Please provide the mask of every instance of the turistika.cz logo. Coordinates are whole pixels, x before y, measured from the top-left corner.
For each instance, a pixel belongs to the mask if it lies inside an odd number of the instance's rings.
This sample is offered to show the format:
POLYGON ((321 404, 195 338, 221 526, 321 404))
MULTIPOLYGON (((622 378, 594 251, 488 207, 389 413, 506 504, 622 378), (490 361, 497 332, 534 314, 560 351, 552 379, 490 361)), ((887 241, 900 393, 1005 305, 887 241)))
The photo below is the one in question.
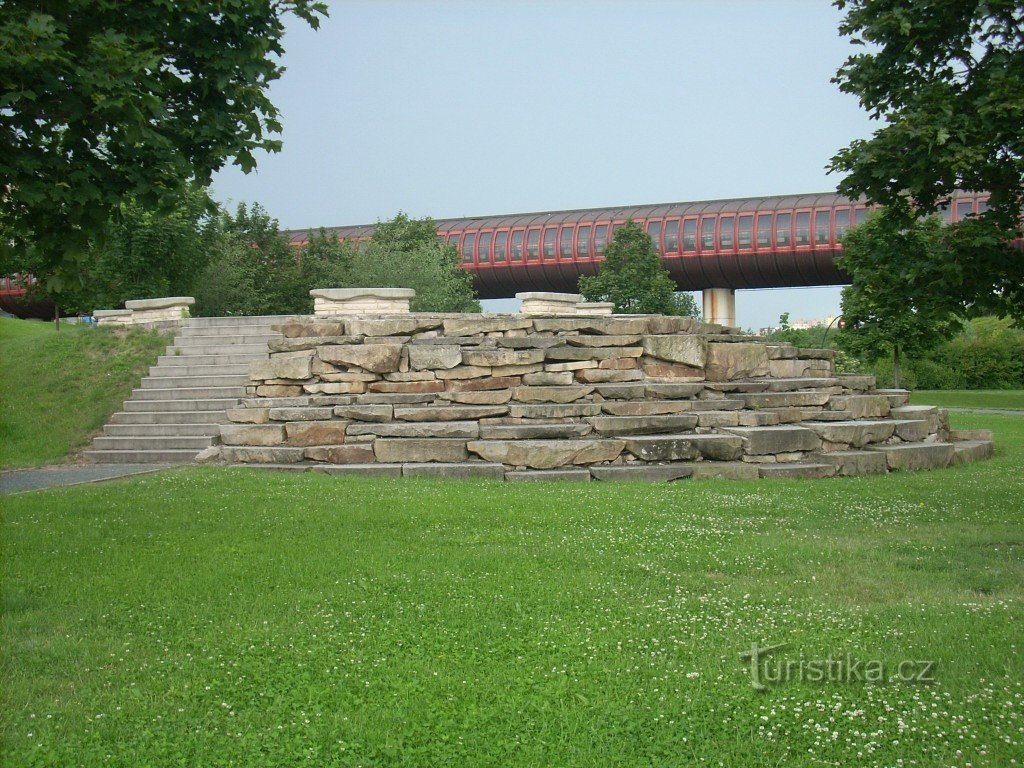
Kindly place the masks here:
POLYGON ((755 642, 750 649, 739 654, 739 659, 749 668, 750 683, 755 690, 764 691, 771 687, 790 682, 821 684, 931 684, 935 682, 936 661, 902 659, 893 666, 877 659, 867 660, 859 659, 848 653, 839 658, 833 657, 810 659, 800 656, 796 658, 781 658, 775 653, 787 647, 789 643, 763 646, 755 642))

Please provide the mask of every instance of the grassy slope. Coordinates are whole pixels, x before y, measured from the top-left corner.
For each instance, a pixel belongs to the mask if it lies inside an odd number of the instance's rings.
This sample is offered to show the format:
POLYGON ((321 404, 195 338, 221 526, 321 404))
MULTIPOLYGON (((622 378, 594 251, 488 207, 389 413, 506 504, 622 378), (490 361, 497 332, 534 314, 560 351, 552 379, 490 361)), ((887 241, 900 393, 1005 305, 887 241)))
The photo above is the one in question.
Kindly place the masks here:
POLYGON ((148 765, 657 765, 800 766, 834 765, 1005 766, 1024 754, 1024 514, 1024 418, 954 415, 954 426, 996 428, 1000 451, 990 462, 938 472, 818 481, 684 482, 669 485, 541 484, 368 480, 197 468, 105 485, 23 495, 6 499, 0 538, 3 636, 0 675, 0 735, 5 764, 148 765), (936 660, 935 685, 787 682, 760 694, 752 690, 737 654, 753 642, 790 644, 779 658, 836 658, 936 660))
POLYGON ((65 325, 58 333, 50 323, 0 318, 0 467, 34 466, 60 460, 71 451, 84 445, 92 431, 98 429, 128 395, 168 342, 166 336, 155 332, 134 330, 126 335, 105 329, 65 325))
POLYGON ((1020 410, 1024 409, 1024 390, 967 390, 945 391, 919 390, 912 393, 912 402, 916 404, 926 404, 947 407, 979 408, 988 409, 1009 409, 1020 410))

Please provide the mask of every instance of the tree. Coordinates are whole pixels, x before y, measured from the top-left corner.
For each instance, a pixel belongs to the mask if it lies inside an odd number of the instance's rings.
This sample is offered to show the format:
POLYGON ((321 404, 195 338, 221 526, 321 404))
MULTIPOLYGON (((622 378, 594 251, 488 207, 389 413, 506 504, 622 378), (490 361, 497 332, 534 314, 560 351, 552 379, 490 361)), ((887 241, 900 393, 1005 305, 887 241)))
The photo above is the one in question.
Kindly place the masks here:
POLYGON ((920 354, 953 335, 960 328, 960 320, 949 311, 938 290, 917 294, 911 285, 928 285, 935 276, 921 271, 921 264, 942 260, 941 253, 948 250, 946 228, 935 218, 917 220, 908 225, 901 215, 892 215, 885 209, 848 232, 844 240, 844 251, 837 264, 853 276, 853 283, 842 291, 842 311, 846 326, 840 336, 840 343, 847 351, 866 359, 876 359, 885 355, 893 356, 894 386, 901 387, 901 361, 904 356, 920 354))
POLYGON ((472 285, 472 275, 460 267, 457 248, 438 241, 436 223, 430 218, 415 220, 400 212, 393 220, 378 223, 371 241, 358 247, 349 247, 348 268, 340 285, 315 287, 389 287, 412 288, 417 292, 411 304, 412 311, 461 312, 477 312, 481 310, 472 285))
MULTIPOLYGON (((988 313, 1024 315, 1024 260, 1006 244, 1020 233, 1020 215, 1024 200, 1024 36, 1021 32, 1021 0, 965 0, 937 3, 932 0, 836 0, 836 6, 848 12, 839 30, 856 45, 870 45, 872 49, 848 58, 833 80, 844 92, 855 94, 872 118, 886 123, 868 140, 856 140, 833 157, 830 169, 848 174, 839 185, 839 191, 853 199, 862 195, 904 217, 907 224, 919 215, 932 213, 958 189, 990 193, 989 210, 978 219, 955 225, 948 248, 930 255, 929 271, 944 271, 945 283, 930 288, 940 290, 950 310, 976 315, 988 313)), ((929 286, 913 282, 895 288, 919 297, 929 286)))
POLYGON ((607 301, 615 303, 615 312, 639 314, 696 314, 696 306, 690 294, 679 294, 689 298, 689 304, 677 298, 675 284, 662 263, 648 233, 637 223, 629 221, 616 231, 606 250, 597 275, 579 277, 579 291, 588 301, 607 301))
POLYGON ((215 4, 189 0, 125 3, 108 0, 70 0, 62 3, 7 2, 0 4, 0 164, 3 174, 0 192, 0 247, 14 249, 24 263, 31 263, 51 293, 58 294, 80 278, 84 255, 129 198, 146 210, 171 209, 192 179, 205 187, 213 173, 230 160, 247 172, 255 166, 255 150, 278 151, 279 114, 267 96, 268 84, 280 76, 284 17, 290 12, 316 28, 327 4, 313 0, 236 0, 215 4))

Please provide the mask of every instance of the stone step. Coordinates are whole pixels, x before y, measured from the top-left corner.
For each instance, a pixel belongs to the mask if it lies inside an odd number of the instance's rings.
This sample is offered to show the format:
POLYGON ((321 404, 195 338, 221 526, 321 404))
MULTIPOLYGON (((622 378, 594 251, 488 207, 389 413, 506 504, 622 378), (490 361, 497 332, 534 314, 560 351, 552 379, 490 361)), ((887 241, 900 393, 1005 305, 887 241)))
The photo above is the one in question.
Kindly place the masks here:
POLYGON ((212 344, 192 345, 181 347, 172 344, 166 348, 166 356, 189 357, 253 354, 252 355, 269 354, 267 343, 228 344, 217 342, 212 344))
POLYGON ((152 436, 196 436, 219 437, 220 431, 220 424, 214 423, 109 423, 103 427, 103 435, 120 437, 133 436, 147 437, 152 436))
POLYGON ((109 424, 114 425, 130 424, 134 425, 153 424, 219 424, 227 422, 226 410, 187 411, 121 411, 112 415, 109 424))
POLYGON ((773 426, 738 427, 723 427, 723 432, 743 438, 743 452, 748 455, 761 455, 815 451, 821 447, 821 440, 815 432, 807 427, 795 425, 779 425, 773 426))
POLYGON ((123 407, 124 411, 132 412, 147 411, 157 412, 182 411, 225 411, 229 408, 235 407, 239 402, 239 398, 210 398, 206 399, 174 399, 152 400, 129 400, 124 402, 123 407))
POLYGON ((153 377, 179 377, 202 376, 240 376, 248 382, 250 365, 247 361, 246 363, 219 365, 156 365, 150 368, 148 376, 153 377))
POLYGON ((946 467, 951 463, 954 453, 954 443, 910 443, 899 445, 870 446, 867 450, 882 452, 886 457, 887 465, 890 470, 906 470, 937 469, 946 467))
POLYGON ((85 458, 95 463, 134 463, 138 464, 157 463, 187 463, 192 461, 199 452, 194 449, 161 449, 157 450, 87 450, 82 453, 85 458))
POLYGON ((280 332, 271 328, 278 323, 240 323, 217 326, 183 326, 178 333, 178 337, 216 337, 222 334, 231 335, 272 335, 280 338, 280 332))
POLYGON ((93 440, 93 450, 122 450, 126 451, 147 450, 192 449, 197 452, 214 444, 214 436, 172 436, 168 435, 124 436, 105 435, 97 437, 93 440))
POLYGON ((197 347, 230 345, 231 346, 256 345, 266 345, 270 340, 282 338, 281 334, 273 332, 259 334, 226 334, 203 336, 195 335, 175 337, 173 346, 184 350, 197 347))
POLYGON ((163 400, 177 400, 181 399, 188 400, 241 398, 245 396, 245 385, 240 386, 198 387, 156 388, 142 388, 133 390, 131 398, 134 401, 163 400))
POLYGON ((251 382, 247 374, 215 375, 207 375, 161 376, 152 374, 141 381, 140 388, 145 389, 171 389, 191 387, 244 387, 251 382))
POLYGON ((888 470, 885 454, 875 451, 863 450, 865 451, 852 450, 850 451, 840 451, 818 454, 811 454, 806 458, 814 463, 825 463, 832 464, 836 469, 836 474, 843 476, 861 476, 871 474, 885 474, 888 470))
POLYGON ((734 435, 702 434, 677 434, 675 435, 655 435, 623 436, 626 450, 643 461, 688 461, 702 458, 714 461, 733 461, 739 459, 743 452, 743 439, 734 435))
POLYGON ((994 452, 994 443, 990 440, 965 440, 952 443, 954 451, 951 461, 951 465, 958 465, 991 458, 994 452))
POLYGON ((268 315, 264 316, 207 317, 190 318, 184 327, 197 328, 222 327, 244 325, 269 325, 281 324, 295 319, 295 316, 285 315, 268 315))
POLYGON ((565 481, 588 482, 592 479, 589 469, 578 468, 558 468, 556 469, 506 471, 505 479, 512 482, 551 481, 565 481))
POLYGON ((234 352, 222 354, 188 355, 176 355, 172 354, 160 356, 157 361, 157 366, 186 366, 190 367, 208 365, 214 365, 218 366, 243 364, 247 365, 252 361, 269 359, 269 353, 265 348, 260 354, 250 354, 242 352, 234 352))
POLYGON ((658 434, 677 434, 695 429, 698 424, 698 418, 696 414, 683 413, 679 414, 640 416, 603 416, 587 417, 583 420, 592 425, 595 431, 601 435, 608 436, 658 434))
POLYGON ((828 388, 838 386, 839 380, 833 377, 801 377, 797 378, 775 378, 766 380, 767 386, 767 392, 773 393, 778 392, 789 392, 801 390, 806 390, 828 388))
POLYGON ((760 478, 819 478, 830 477, 836 474, 838 468, 830 463, 812 463, 791 462, 787 463, 759 464, 758 469, 760 478))

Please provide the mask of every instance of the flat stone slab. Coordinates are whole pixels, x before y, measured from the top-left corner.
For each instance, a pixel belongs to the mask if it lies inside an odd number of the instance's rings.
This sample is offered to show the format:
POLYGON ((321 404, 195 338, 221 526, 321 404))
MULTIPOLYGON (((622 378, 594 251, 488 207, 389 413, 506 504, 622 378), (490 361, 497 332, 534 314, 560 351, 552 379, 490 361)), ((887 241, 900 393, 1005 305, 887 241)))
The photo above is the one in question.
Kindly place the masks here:
POLYGON ((759 476, 758 465, 735 461, 701 461, 693 463, 693 479, 702 479, 758 480, 759 476))
POLYGON ((308 294, 313 298, 318 298, 336 301, 342 301, 362 298, 411 299, 415 298, 415 290, 400 288, 337 288, 333 289, 311 289, 308 294))
POLYGON ((490 440, 547 439, 565 438, 570 439, 586 436, 593 431, 592 425, 587 424, 567 423, 563 424, 553 423, 493 425, 481 423, 480 428, 480 438, 490 440))
POLYGON ((994 443, 990 440, 965 440, 952 443, 954 451, 951 461, 951 465, 958 465, 991 458, 994 452, 994 443))
POLYGON ((757 465, 760 478, 792 478, 809 479, 830 477, 836 474, 837 468, 834 464, 789 462, 791 463, 762 464, 757 465))
POLYGON ((885 454, 889 470, 915 470, 944 468, 951 463, 954 452, 954 445, 949 443, 921 443, 911 444, 880 446, 871 446, 869 450, 881 452, 885 454))
POLYGON ((106 310, 98 309, 93 311, 93 317, 98 320, 100 319, 126 317, 131 317, 133 313, 131 309, 114 309, 106 310))
MULTIPOLYGON (((846 444, 855 448, 860 448, 873 443, 881 443, 893 436, 897 424, 891 420, 862 420, 860 421, 844 421, 817 423, 811 422, 804 423, 802 426, 814 432, 824 441, 846 444)), ((917 425, 921 422, 911 422, 917 425)))
POLYGON ((622 440, 584 438, 580 439, 524 440, 488 440, 470 441, 467 446, 470 452, 478 455, 486 461, 499 462, 506 465, 527 467, 535 469, 547 469, 573 464, 586 464, 611 461, 620 455, 625 445, 622 440))
POLYGON ((548 292, 519 292, 515 294, 515 298, 524 301, 566 302, 574 305, 584 301, 584 297, 579 294, 548 292))
POLYGON ((407 477, 418 476, 452 478, 479 478, 495 480, 503 480, 505 473, 503 465, 496 463, 474 462, 465 462, 458 464, 426 463, 407 463, 402 465, 402 475, 407 477))
POLYGON ((591 471, 582 469, 556 469, 540 470, 506 471, 505 480, 514 482, 563 481, 588 482, 591 480, 591 471))
POLYGON ((885 454, 875 451, 836 451, 823 454, 816 454, 811 457, 817 463, 831 463, 836 469, 836 474, 842 476, 861 476, 871 474, 885 474, 888 470, 885 454))
POLYGON ((194 305, 195 301, 194 297, 164 297, 160 298, 131 300, 125 302, 125 306, 127 310, 150 310, 171 308, 180 306, 182 307, 194 305))
POLYGON ((694 429, 698 423, 698 415, 685 413, 678 414, 643 416, 607 416, 587 417, 586 421, 593 426, 598 433, 610 436, 676 433, 694 429))
POLYGON ((689 464, 630 464, 625 465, 617 465, 595 466, 589 469, 594 479, 604 481, 632 481, 655 482, 667 482, 692 477, 694 470, 693 465, 689 464))
POLYGON ((744 452, 751 455, 760 455, 809 451, 814 451, 821 447, 821 440, 814 431, 802 426, 779 425, 778 426, 742 427, 723 427, 724 431, 738 436, 743 439, 744 452))
POLYGON ((334 475, 350 475, 376 477, 400 477, 402 473, 402 465, 395 463, 356 463, 344 465, 313 465, 308 467, 311 471, 334 475))
POLYGON ((741 437, 730 435, 703 434, 699 435, 671 435, 625 436, 626 450, 643 461, 692 461, 702 457, 718 461, 729 461, 739 459, 743 452, 743 442, 741 437))

